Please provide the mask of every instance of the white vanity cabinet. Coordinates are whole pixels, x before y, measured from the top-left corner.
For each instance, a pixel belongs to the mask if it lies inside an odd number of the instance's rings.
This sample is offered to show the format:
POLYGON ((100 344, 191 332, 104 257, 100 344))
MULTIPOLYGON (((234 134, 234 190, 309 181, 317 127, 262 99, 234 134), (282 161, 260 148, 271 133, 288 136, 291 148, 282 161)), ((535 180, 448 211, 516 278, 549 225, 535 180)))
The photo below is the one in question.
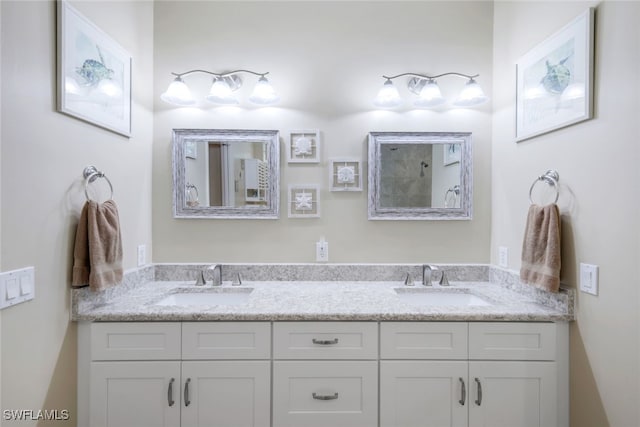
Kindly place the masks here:
POLYGON ((567 351, 568 333, 567 324, 505 322, 491 323, 441 322, 383 322, 381 326, 380 383, 380 427, 568 427, 567 351))
POLYGON ((87 427, 568 427, 568 324, 536 322, 281 321, 246 322, 80 322, 78 330, 78 426, 87 427))
POLYGON ((270 341, 271 327, 269 322, 157 322, 81 323, 79 330, 79 359, 78 426, 94 427, 270 427, 271 352, 270 341))

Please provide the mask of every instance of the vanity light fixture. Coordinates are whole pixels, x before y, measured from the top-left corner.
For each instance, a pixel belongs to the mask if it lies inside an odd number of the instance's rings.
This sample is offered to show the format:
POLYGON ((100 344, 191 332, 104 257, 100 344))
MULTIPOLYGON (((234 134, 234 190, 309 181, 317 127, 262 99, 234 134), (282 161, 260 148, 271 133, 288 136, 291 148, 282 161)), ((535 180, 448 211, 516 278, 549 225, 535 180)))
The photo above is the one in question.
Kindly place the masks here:
POLYGON ((237 70, 225 73, 217 73, 201 69, 187 71, 182 73, 170 73, 176 77, 166 91, 161 95, 161 99, 168 103, 179 106, 192 106, 196 104, 196 101, 182 77, 196 73, 205 73, 213 76, 213 80, 209 93, 205 98, 210 103, 222 105, 236 105, 240 103, 233 93, 242 86, 242 79, 239 74, 242 73, 247 73, 259 76, 259 80, 256 84, 252 93, 248 99, 252 103, 263 106, 272 105, 278 102, 280 98, 275 90, 265 76, 270 73, 259 73, 248 70, 237 70))
POLYGON ((432 76, 413 73, 404 73, 393 76, 389 76, 383 75, 385 82, 374 101, 375 106, 383 108, 394 108, 400 106, 403 102, 398 90, 391 80, 405 76, 412 76, 407 85, 409 91, 419 96, 414 102, 415 107, 431 108, 443 105, 446 101, 441 92, 436 80, 445 76, 451 75, 468 79, 466 84, 458 96, 451 104, 457 107, 473 107, 478 106, 487 102, 489 98, 485 95, 482 89, 475 79, 480 75, 470 75, 454 72, 449 72, 432 76))

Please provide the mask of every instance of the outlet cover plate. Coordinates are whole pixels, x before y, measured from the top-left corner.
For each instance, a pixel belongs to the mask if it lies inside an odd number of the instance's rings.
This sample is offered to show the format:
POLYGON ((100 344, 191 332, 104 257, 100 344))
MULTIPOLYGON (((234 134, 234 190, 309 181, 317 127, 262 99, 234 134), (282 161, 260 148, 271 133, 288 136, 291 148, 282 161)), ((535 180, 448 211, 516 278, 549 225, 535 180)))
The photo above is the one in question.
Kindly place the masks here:
POLYGON ((142 244, 137 246, 137 263, 138 267, 144 266, 146 263, 146 245, 142 244))
POLYGON ((319 262, 328 262, 328 242, 326 241, 319 241, 317 242, 316 243, 316 261, 319 262))
POLYGON ((508 268, 508 247, 502 246, 501 245, 498 249, 498 265, 503 268, 508 268))

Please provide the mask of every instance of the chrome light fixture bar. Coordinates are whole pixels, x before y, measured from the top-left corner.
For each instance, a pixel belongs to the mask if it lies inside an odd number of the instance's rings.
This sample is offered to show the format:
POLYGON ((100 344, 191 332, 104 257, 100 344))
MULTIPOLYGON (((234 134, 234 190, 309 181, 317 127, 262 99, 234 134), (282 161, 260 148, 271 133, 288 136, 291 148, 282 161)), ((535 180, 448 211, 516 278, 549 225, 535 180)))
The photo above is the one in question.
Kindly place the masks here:
POLYGON ((451 75, 469 79, 458 96, 451 104, 457 107, 474 107, 486 103, 489 99, 484 93, 482 89, 475 79, 480 74, 470 75, 454 72, 449 72, 433 76, 414 73, 404 73, 393 76, 389 76, 383 75, 385 82, 374 101, 375 106, 383 108, 394 108, 402 105, 403 101, 398 90, 391 80, 405 76, 412 76, 407 85, 409 91, 419 96, 414 103, 415 107, 431 108, 443 105, 446 101, 441 92, 436 80, 443 77, 451 75))
POLYGON ((180 106, 192 106, 197 103, 183 79, 185 76, 196 73, 205 73, 213 76, 213 80, 209 93, 205 98, 210 103, 222 105, 235 105, 239 104, 238 99, 232 94, 242 86, 242 79, 239 74, 246 72, 260 77, 252 93, 249 97, 249 101, 255 104, 263 106, 272 105, 278 102, 280 99, 277 93, 265 76, 270 73, 259 73, 248 70, 237 70, 225 73, 217 73, 205 70, 196 69, 180 73, 170 73, 176 77, 166 91, 161 94, 161 99, 170 104, 180 106))

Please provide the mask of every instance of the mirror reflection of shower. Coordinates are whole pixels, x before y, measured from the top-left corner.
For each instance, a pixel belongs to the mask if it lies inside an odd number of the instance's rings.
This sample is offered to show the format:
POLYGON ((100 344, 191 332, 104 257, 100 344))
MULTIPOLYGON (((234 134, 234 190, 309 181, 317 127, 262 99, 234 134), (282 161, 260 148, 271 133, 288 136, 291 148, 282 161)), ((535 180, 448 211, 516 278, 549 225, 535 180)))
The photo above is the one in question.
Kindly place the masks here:
POLYGON ((412 143, 385 143, 380 153, 381 157, 380 183, 380 207, 398 207, 402 208, 421 207, 432 207, 432 188, 433 148, 432 144, 412 143))
POLYGON ((420 177, 424 177, 425 176, 424 169, 428 167, 429 166, 425 161, 421 161, 420 176, 420 177))

